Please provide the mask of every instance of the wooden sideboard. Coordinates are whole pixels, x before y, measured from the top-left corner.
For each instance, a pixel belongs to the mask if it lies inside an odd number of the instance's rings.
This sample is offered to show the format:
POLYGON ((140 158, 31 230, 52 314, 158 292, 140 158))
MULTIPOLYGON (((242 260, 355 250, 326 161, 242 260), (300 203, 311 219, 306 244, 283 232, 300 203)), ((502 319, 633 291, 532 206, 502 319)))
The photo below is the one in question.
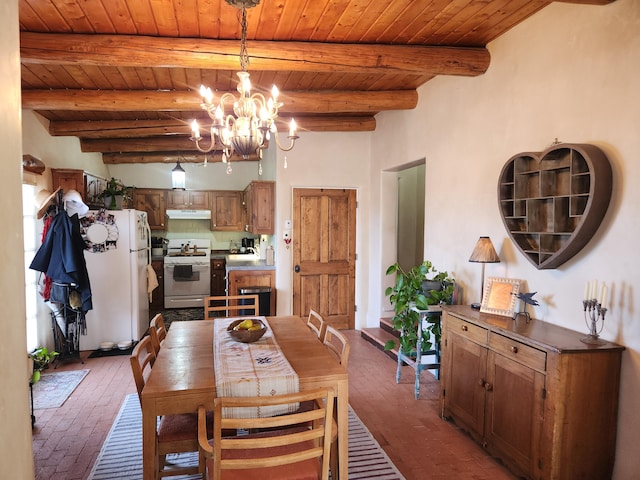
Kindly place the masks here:
POLYGON ((442 417, 450 420, 467 432, 492 455, 498 457, 516 474, 532 479, 598 479, 611 478, 615 456, 615 450, 621 358, 624 347, 613 343, 590 345, 579 340, 587 334, 570 330, 535 319, 529 320, 481 313, 467 306, 443 306, 443 315, 440 406, 442 417))

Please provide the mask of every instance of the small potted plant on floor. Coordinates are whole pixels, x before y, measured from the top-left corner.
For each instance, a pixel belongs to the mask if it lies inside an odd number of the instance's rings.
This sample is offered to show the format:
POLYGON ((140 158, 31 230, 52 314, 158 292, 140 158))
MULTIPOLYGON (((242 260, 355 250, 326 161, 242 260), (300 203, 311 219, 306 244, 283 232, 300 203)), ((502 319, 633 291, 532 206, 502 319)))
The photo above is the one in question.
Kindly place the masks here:
MULTIPOLYGON (((400 332, 399 345, 403 353, 410 356, 416 352, 416 346, 418 338, 418 331, 417 327, 420 317, 418 310, 428 310, 430 305, 451 304, 455 286, 453 278, 446 272, 440 272, 434 268, 432 262, 425 260, 422 264, 412 267, 409 271, 405 271, 396 263, 390 266, 386 271, 387 275, 396 274, 396 280, 394 286, 387 288, 385 292, 394 308, 395 315, 392 319, 393 328, 400 332)), ((441 334, 440 322, 430 322, 429 327, 422 331, 422 340, 423 350, 431 350, 434 346, 431 341, 431 334, 434 338, 435 349, 439 349, 441 334)), ((395 340, 389 340, 385 345, 385 350, 390 350, 397 347, 395 340)))
POLYGON ((129 202, 132 198, 132 194, 135 187, 131 186, 126 186, 122 181, 112 177, 107 183, 105 189, 98 196, 103 200, 105 208, 112 210, 119 210, 128 205, 129 202))
POLYGON ((37 383, 40 380, 42 371, 48 368, 51 363, 60 354, 54 351, 50 351, 45 347, 38 347, 28 355, 33 363, 33 370, 30 381, 33 384, 37 383))

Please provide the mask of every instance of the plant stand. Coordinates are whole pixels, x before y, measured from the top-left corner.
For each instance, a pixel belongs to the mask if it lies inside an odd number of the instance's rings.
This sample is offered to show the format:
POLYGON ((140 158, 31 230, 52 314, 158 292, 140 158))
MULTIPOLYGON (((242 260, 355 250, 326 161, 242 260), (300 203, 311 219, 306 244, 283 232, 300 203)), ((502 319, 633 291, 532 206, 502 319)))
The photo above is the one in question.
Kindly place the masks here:
POLYGON ((435 370, 435 377, 439 380, 440 362, 440 345, 436 344, 434 349, 422 351, 422 332, 426 331, 429 323, 440 323, 442 314, 441 310, 418 310, 420 317, 417 327, 418 331, 416 349, 415 355, 405 354, 400 346, 398 350, 398 363, 396 375, 396 383, 399 383, 401 378, 401 368, 404 362, 415 370, 415 382, 414 391, 416 401, 419 397, 420 387, 420 375, 423 370, 435 370), (435 356, 436 363, 423 363, 423 356, 435 356))

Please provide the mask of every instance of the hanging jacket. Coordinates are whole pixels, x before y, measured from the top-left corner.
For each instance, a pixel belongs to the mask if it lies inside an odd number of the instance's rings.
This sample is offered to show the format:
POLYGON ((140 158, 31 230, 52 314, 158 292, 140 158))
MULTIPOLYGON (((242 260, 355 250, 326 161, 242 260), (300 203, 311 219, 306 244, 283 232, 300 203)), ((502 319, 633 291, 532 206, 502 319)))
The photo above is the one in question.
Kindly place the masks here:
POLYGON ((46 237, 31 263, 29 268, 45 273, 53 282, 61 284, 74 284, 80 294, 83 313, 92 309, 91 289, 84 254, 85 244, 80 232, 79 218, 76 213, 70 218, 65 210, 61 210, 54 217, 48 229, 46 237))

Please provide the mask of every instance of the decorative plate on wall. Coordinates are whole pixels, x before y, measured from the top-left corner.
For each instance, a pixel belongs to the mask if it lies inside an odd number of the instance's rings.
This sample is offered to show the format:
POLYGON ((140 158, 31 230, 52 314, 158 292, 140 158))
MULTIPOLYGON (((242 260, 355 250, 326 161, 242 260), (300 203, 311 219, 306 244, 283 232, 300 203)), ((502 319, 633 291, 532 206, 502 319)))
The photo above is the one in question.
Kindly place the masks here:
POLYGON ((529 152, 517 154, 507 161, 500 174, 498 185, 498 194, 501 217, 509 235, 517 247, 537 269, 551 269, 556 268, 571 258, 583 248, 596 232, 608 208, 612 190, 612 171, 610 163, 604 152, 594 145, 586 144, 556 144, 542 152, 534 153, 529 152))

